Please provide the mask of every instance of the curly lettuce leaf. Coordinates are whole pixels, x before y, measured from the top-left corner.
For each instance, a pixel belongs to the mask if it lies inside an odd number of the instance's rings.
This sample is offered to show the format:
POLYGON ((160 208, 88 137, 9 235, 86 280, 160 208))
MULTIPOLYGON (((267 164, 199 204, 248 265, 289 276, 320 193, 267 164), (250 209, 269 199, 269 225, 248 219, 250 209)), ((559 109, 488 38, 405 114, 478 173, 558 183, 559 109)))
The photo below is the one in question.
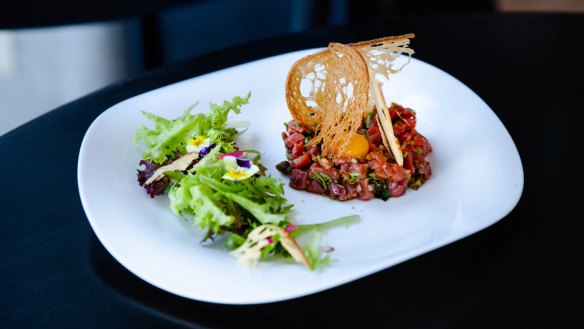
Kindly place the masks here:
POLYGON ((217 158, 218 150, 215 149, 192 168, 194 172, 186 174, 176 182, 169 192, 170 207, 175 213, 192 219, 197 227, 210 229, 214 233, 219 233, 223 230, 237 232, 239 228, 252 228, 262 224, 288 225, 287 217, 293 206, 288 204, 284 194, 283 184, 280 180, 267 176, 261 176, 239 181, 224 180, 222 177, 226 171, 223 161, 217 158))
POLYGON ((228 225, 232 223, 234 219, 232 215, 225 213, 221 199, 207 186, 196 184, 191 184, 194 180, 191 175, 187 175, 181 180, 181 184, 174 188, 169 193, 170 207, 173 212, 178 215, 184 215, 185 213, 191 216, 194 222, 201 228, 208 228, 214 231, 218 231, 221 225, 228 225))
POLYGON ((214 142, 219 143, 223 153, 227 153, 235 151, 233 143, 239 134, 236 129, 226 127, 227 120, 229 112, 240 113, 242 106, 247 104, 251 95, 249 92, 245 97, 236 96, 230 101, 224 101, 222 105, 210 104, 210 110, 208 114, 190 114, 197 104, 193 105, 188 109, 178 118, 173 120, 169 120, 148 112, 143 111, 144 116, 154 123, 154 127, 152 129, 143 125, 136 130, 134 137, 134 142, 146 144, 147 148, 143 153, 143 158, 157 164, 162 163, 168 159, 172 159, 176 157, 177 153, 182 154, 186 153, 186 147, 188 139, 201 135, 205 136, 214 142))
POLYGON ((299 236, 306 235, 307 239, 303 245, 303 252, 308 260, 310 269, 315 270, 331 264, 331 260, 330 255, 323 251, 322 242, 321 244, 322 238, 328 230, 338 227, 343 226, 347 227, 359 221, 361 217, 358 215, 349 215, 351 216, 346 216, 324 222, 313 224, 307 224, 299 225, 290 231, 293 238, 297 239, 299 236))
POLYGON ((270 206, 265 204, 261 204, 254 202, 247 198, 234 193, 226 192, 221 193, 229 199, 235 202, 252 214, 260 223, 265 224, 279 224, 286 220, 287 216, 284 214, 270 213, 270 206))

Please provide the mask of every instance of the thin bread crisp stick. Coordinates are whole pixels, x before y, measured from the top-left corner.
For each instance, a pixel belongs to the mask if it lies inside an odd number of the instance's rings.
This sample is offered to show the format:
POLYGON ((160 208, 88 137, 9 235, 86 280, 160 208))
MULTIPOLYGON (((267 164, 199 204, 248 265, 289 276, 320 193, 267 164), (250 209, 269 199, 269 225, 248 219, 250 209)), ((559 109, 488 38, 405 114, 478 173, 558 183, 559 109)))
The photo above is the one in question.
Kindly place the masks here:
POLYGON ((387 141, 390 150, 399 166, 403 166, 403 153, 400 146, 398 141, 394 134, 390 115, 383 96, 382 92, 378 83, 374 79, 370 73, 370 84, 372 93, 377 109, 377 113, 379 120, 381 124, 382 135, 385 135, 384 144, 387 141))

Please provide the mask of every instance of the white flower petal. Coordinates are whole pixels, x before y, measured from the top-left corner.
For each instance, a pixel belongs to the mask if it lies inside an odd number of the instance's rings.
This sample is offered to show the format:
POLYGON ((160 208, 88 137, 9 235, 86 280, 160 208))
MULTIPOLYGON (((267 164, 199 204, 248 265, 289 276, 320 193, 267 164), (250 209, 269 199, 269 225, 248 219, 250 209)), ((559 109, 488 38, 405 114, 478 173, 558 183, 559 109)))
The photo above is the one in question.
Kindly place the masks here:
POLYGON ((259 172, 259 167, 256 165, 252 165, 251 167, 245 170, 248 174, 249 172, 249 176, 252 176, 259 172))
POLYGON ((224 165, 228 172, 232 172, 237 171, 239 167, 238 168, 237 162, 237 158, 233 156, 224 156, 223 159, 224 165))
POLYGON ((221 177, 224 179, 230 180, 234 181, 237 181, 249 178, 256 174, 259 170, 259 168, 257 165, 253 165, 249 168, 245 168, 239 167, 238 166, 236 170, 230 170, 221 177))

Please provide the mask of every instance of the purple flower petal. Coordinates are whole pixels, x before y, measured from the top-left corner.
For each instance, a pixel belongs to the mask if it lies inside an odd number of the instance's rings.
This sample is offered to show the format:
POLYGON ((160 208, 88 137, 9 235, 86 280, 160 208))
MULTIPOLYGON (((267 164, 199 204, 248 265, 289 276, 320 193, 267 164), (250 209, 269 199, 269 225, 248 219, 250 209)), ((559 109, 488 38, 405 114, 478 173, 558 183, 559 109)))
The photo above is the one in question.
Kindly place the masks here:
POLYGON ((217 145, 214 143, 210 145, 201 149, 199 152, 199 157, 201 158, 207 155, 211 149, 215 147, 217 145))
POLYGON ((236 160, 239 167, 246 168, 251 168, 251 161, 246 159, 237 158, 236 160))

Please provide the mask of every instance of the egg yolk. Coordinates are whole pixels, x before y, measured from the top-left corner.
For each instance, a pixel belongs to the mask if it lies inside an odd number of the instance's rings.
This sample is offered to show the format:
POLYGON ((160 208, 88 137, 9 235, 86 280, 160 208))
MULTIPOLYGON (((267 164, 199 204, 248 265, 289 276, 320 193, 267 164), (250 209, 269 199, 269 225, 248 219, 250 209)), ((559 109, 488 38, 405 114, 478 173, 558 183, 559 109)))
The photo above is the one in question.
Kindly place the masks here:
POLYGON ((359 134, 355 134, 351 139, 348 144, 344 151, 341 155, 342 157, 361 158, 367 154, 369 150, 369 143, 367 139, 363 136, 359 134))

